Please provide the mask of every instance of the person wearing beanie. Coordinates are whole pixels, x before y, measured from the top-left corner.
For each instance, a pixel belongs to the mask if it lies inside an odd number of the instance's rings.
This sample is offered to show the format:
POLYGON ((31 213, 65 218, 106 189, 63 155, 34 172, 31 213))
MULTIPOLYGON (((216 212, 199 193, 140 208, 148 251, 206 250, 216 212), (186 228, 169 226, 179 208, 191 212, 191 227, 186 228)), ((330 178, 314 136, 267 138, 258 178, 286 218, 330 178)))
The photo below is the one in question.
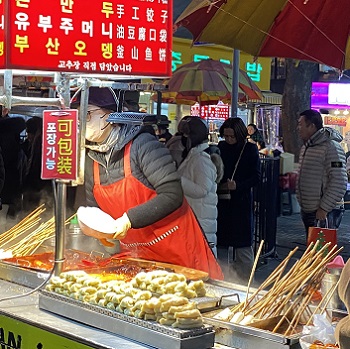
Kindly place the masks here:
MULTIPOLYGON (((92 232, 81 225, 84 233, 99 239, 104 245, 110 245, 112 240, 119 240, 122 251, 130 251, 134 257, 175 264, 207 272, 212 278, 223 279, 223 274, 208 244, 190 207, 184 198, 180 179, 169 151, 156 137, 154 127, 157 123, 156 116, 144 113, 130 112, 111 112, 119 109, 119 101, 111 88, 90 89, 87 112, 86 139, 87 154, 85 168, 86 205, 92 207, 98 207, 114 219, 113 228, 114 233, 92 232), (102 99, 96 99, 95 91, 99 96, 103 95, 102 99)), ((78 218, 83 210, 79 208, 77 212, 78 218)))
MULTIPOLYGON (((207 151, 209 147, 208 140, 209 131, 205 121, 197 117, 193 116, 188 118, 179 125, 179 131, 182 135, 182 142, 184 149, 182 154, 183 160, 178 168, 178 173, 180 174, 182 187, 186 198, 197 218, 216 257, 218 252, 216 248, 217 240, 216 236, 217 224, 217 196, 216 192, 217 186, 217 169, 210 155, 207 151)), ((223 168, 222 160, 221 162, 221 168, 223 168)))

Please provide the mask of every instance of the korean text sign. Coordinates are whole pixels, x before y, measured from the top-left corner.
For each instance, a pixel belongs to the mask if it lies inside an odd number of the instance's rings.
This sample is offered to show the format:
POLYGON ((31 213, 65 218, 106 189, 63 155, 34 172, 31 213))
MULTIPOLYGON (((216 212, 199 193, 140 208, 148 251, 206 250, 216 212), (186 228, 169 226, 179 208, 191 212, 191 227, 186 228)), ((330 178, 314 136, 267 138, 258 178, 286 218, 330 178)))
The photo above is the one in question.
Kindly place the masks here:
POLYGON ((171 76, 172 24, 172 0, 114 0, 110 1, 96 0, 91 1, 83 0, 57 0, 53 1, 31 0, 0 0, 5 4, 3 18, 4 22, 0 31, 4 30, 5 34, 3 43, 5 60, 3 69, 31 69, 92 74, 106 74, 152 76, 171 76))
POLYGON ((41 179, 54 179, 75 180, 77 176, 77 129, 78 111, 75 109, 68 109, 64 110, 45 110, 43 113, 43 133, 42 156, 42 168, 41 179))

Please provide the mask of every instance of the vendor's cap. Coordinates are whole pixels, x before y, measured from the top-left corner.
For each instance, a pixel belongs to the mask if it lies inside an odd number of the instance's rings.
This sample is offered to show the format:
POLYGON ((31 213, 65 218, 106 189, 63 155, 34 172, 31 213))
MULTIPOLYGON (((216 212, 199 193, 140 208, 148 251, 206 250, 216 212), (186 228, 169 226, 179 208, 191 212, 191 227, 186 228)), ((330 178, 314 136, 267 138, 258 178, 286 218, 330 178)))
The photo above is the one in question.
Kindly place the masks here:
MULTIPOLYGON (((88 104, 95 105, 101 108, 117 111, 118 109, 118 100, 117 96, 112 88, 108 87, 99 87, 91 86, 89 89, 89 93, 88 104)), ((74 108, 78 107, 80 103, 81 93, 80 91, 77 96, 71 102, 71 106, 74 108)))
POLYGON ((109 114, 109 115, 106 121, 112 123, 122 124, 143 125, 153 125, 157 124, 157 116, 152 114, 132 112, 116 112, 109 114))

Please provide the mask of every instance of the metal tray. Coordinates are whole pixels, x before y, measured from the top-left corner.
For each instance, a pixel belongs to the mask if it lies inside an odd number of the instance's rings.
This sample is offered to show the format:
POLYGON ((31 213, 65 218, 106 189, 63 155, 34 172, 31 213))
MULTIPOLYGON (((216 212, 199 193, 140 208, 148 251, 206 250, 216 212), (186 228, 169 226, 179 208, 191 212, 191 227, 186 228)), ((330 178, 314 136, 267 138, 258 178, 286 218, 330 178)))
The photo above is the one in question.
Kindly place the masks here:
MULTIPOLYGON (((215 333, 215 342, 224 345, 238 349, 256 348, 263 349, 300 349, 299 340, 301 334, 294 335, 287 337, 277 333, 273 333, 267 330, 232 323, 211 318, 221 310, 216 309, 203 313, 204 322, 214 327, 215 333)), ((241 285, 215 280, 209 280, 205 286, 208 294, 213 295, 226 295, 230 292, 238 296, 238 302, 241 302, 245 300, 247 296, 247 288, 241 285)), ((255 293, 256 289, 251 288, 249 294, 255 293)), ((229 300, 232 301, 234 297, 229 297, 222 302, 229 300)), ((226 303, 227 304, 222 304, 221 308, 231 305, 226 303)), ((261 295, 265 295, 266 291, 261 291, 261 295)))
POLYGON ((302 334, 297 334, 290 336, 286 336, 266 330, 232 323, 211 318, 218 312, 216 311, 203 314, 204 322, 214 327, 216 335, 215 336, 215 342, 239 349, 253 348, 266 349, 300 349, 299 340, 302 334))
POLYGON ((0 279, 12 282, 26 287, 35 288, 43 283, 49 276, 49 272, 45 271, 37 271, 30 269, 28 269, 11 264, 0 262, 0 279))
POLYGON ((134 318, 100 306, 85 303, 54 293, 43 291, 39 295, 39 308, 97 328, 102 329, 157 348, 162 349, 207 349, 213 347, 215 334, 212 326, 206 324, 199 329, 184 330, 176 329, 169 326, 161 325, 155 322, 134 318))

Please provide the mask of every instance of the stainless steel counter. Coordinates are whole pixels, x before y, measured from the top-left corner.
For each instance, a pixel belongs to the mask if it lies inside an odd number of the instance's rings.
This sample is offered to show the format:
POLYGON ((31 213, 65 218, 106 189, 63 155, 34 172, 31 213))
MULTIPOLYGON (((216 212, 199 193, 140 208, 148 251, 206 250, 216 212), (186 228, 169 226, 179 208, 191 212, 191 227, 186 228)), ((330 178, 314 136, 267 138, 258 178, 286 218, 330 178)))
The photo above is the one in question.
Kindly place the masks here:
MULTIPOLYGON (((40 310, 38 306, 39 298, 38 291, 32 295, 20 298, 0 302, 0 314, 17 320, 53 333, 63 337, 67 338, 94 348, 109 349, 140 349, 151 348, 150 346, 144 345, 124 338, 105 331, 81 324, 77 322, 40 310)), ((30 291, 31 289, 2 280, 0 280, 0 299, 15 295, 20 295, 30 291)))

